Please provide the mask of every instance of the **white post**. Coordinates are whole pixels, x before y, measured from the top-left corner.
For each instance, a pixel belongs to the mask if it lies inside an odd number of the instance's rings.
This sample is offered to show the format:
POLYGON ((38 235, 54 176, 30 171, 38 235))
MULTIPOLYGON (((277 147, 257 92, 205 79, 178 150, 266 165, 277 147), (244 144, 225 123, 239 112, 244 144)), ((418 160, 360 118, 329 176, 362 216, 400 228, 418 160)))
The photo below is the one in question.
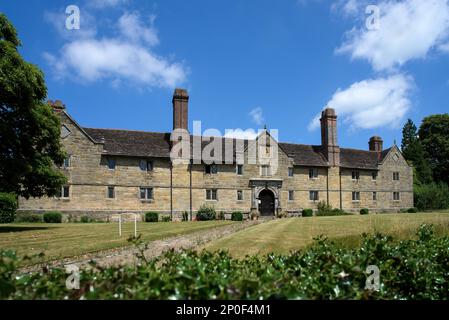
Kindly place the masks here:
POLYGON ((122 234, 121 221, 121 215, 119 215, 119 236, 123 235, 122 234))
POLYGON ((135 224, 134 227, 134 237, 137 238, 137 214, 135 214, 134 219, 135 224))

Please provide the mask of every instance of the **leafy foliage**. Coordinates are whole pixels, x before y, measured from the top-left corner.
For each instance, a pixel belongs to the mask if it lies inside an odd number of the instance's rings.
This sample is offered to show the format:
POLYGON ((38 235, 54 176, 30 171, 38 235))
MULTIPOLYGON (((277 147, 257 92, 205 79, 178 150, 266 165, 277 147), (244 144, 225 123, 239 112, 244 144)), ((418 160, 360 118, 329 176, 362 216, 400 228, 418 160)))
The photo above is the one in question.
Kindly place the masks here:
POLYGON ((248 256, 241 260, 234 259, 226 252, 169 251, 159 258, 148 260, 140 254, 141 263, 135 266, 124 267, 88 268, 80 271, 80 290, 67 290, 65 286, 67 275, 64 269, 55 268, 42 272, 18 274, 17 270, 20 260, 12 251, 0 252, 0 299, 212 299, 400 299, 447 299, 449 290, 448 266, 449 262, 449 237, 436 238, 430 226, 422 226, 417 233, 417 239, 397 242, 390 237, 380 235, 364 236, 360 247, 351 249, 338 246, 322 237, 317 238, 314 245, 302 252, 293 252, 287 255, 270 254, 263 256, 248 256), (380 270, 380 291, 365 290, 367 275, 365 271, 368 265, 376 265, 380 270))
POLYGON ((80 222, 83 223, 88 223, 92 222, 92 219, 87 215, 85 215, 81 217, 80 222))
POLYGON ((313 210, 311 209, 303 209, 302 214, 303 217, 312 217, 313 215, 313 210))
POLYGON ((62 221, 62 213, 58 212, 54 211, 56 212, 47 212, 43 215, 43 219, 45 223, 61 223, 62 221))
POLYGON ((234 221, 243 221, 243 213, 239 211, 235 211, 237 212, 232 212, 231 216, 231 220, 234 221))
POLYGON ((182 221, 188 221, 189 219, 189 213, 187 211, 183 211, 182 216, 182 221))
POLYGON ((430 183, 432 184, 420 185, 414 185, 414 202, 416 207, 420 210, 441 209, 445 209, 449 207, 449 187, 444 183, 430 183))
POLYGON ((42 71, 36 66, 24 61, 18 50, 20 43, 15 29, 4 14, 0 13, 0 135, 1 139, 0 148, 0 191, 15 193, 26 198, 56 195, 60 188, 67 180, 65 176, 57 170, 54 164, 61 164, 65 156, 60 140, 60 120, 45 102, 47 91, 42 71))
POLYGON ((367 208, 363 208, 360 210, 360 214, 362 215, 366 215, 369 214, 369 209, 367 208))
POLYGON ((22 213, 17 215, 15 221, 18 222, 23 222, 34 223, 43 222, 43 216, 39 214, 26 213, 22 213))
POLYGON ((157 212, 146 212, 145 215, 145 222, 158 222, 159 220, 159 213, 157 212))
POLYGON ((0 223, 10 223, 14 221, 17 208, 17 200, 15 195, 10 193, 0 193, 0 223))
POLYGON ((198 211, 196 215, 196 220, 199 221, 204 221, 215 220, 216 218, 216 212, 213 206, 202 205, 198 211))
POLYGON ((414 207, 407 209, 407 212, 410 213, 417 213, 418 212, 418 208, 414 207))
POLYGON ((162 222, 171 222, 172 220, 170 216, 163 216, 162 218, 162 222))
POLYGON ((318 210, 316 214, 316 216, 337 216, 346 215, 350 214, 342 210, 337 208, 332 208, 332 206, 326 202, 324 201, 320 201, 317 206, 318 210))

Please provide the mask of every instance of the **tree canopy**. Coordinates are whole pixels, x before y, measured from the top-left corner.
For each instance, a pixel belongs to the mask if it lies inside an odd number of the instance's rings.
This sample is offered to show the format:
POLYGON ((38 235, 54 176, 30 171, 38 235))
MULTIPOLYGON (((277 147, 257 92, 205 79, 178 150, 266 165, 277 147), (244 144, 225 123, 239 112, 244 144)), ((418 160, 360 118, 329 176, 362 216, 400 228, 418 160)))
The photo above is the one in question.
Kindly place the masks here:
POLYGON ((18 52, 18 48, 21 44, 14 27, 4 14, 0 14, 0 192, 13 192, 26 198, 55 195, 66 180, 65 176, 54 166, 61 164, 66 156, 60 141, 60 121, 58 116, 54 114, 52 108, 45 102, 47 91, 43 73, 38 67, 25 61, 18 52))

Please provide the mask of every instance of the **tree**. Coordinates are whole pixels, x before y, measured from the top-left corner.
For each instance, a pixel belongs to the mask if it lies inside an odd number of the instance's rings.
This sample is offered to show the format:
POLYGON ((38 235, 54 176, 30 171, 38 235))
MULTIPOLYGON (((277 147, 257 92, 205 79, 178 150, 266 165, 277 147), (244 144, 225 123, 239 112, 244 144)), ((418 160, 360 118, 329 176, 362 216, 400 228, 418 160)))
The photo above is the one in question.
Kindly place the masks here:
POLYGON ((419 139, 423 147, 427 159, 433 172, 433 177, 436 182, 444 182, 449 185, 449 114, 438 114, 436 115, 432 115, 424 118, 419 130, 419 139))
POLYGON ((432 171, 430 166, 425 156, 425 153, 422 145, 419 140, 417 132, 417 128, 411 119, 409 119, 404 126, 402 132, 403 136, 401 145, 401 149, 404 156, 406 160, 412 164, 414 168, 414 180, 415 184, 427 184, 432 182, 432 171))
POLYGON ((65 176, 57 170, 56 165, 61 165, 65 157, 60 138, 60 120, 53 112, 51 107, 45 103, 47 91, 42 71, 36 66, 24 61, 17 49, 21 44, 14 27, 4 14, 0 14, 0 192, 12 192, 25 198, 55 195, 66 180, 65 176))

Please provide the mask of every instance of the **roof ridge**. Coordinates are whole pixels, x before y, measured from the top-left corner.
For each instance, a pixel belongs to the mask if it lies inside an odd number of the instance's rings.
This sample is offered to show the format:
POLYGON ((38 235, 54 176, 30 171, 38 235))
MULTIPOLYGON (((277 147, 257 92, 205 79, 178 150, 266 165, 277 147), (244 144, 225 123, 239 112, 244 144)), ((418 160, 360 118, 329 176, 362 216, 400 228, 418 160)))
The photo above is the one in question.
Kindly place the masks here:
POLYGON ((102 130, 106 131, 125 132, 132 132, 145 133, 149 133, 166 134, 171 132, 166 132, 150 131, 138 130, 124 129, 120 129, 102 128, 97 128, 81 127, 85 130, 102 130))

